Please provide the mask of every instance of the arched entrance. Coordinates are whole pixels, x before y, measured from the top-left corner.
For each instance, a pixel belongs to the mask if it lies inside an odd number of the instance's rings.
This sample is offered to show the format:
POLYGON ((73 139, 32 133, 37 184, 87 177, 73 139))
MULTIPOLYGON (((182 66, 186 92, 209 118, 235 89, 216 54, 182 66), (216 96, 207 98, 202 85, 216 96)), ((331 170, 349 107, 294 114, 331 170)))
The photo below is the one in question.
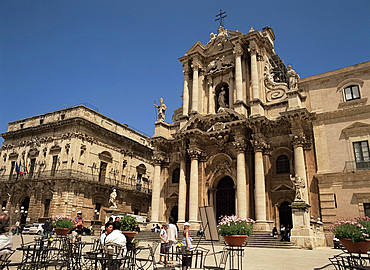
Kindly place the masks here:
POLYGON ((290 228, 292 228, 292 211, 290 206, 289 205, 290 203, 286 201, 282 203, 281 204, 279 208, 280 225, 284 225, 286 227, 289 225, 290 228))
POLYGON ((217 185, 216 200, 216 217, 218 221, 220 217, 221 216, 228 215, 232 215, 235 214, 235 198, 234 181, 230 178, 232 177, 227 176, 227 177, 222 178, 217 185))
POLYGON ((171 212, 170 217, 171 215, 174 219, 174 222, 177 223, 178 219, 178 207, 177 205, 175 206, 171 209, 171 212))

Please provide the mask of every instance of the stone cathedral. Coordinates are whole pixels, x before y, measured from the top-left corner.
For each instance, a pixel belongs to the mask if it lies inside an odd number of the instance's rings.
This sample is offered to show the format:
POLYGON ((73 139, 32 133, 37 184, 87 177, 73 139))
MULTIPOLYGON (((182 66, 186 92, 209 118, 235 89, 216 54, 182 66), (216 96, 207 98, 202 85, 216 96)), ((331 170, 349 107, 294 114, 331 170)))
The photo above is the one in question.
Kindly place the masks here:
MULTIPOLYGON (((341 123, 336 132, 342 132, 344 122, 352 131, 350 115, 361 114, 359 126, 369 128, 369 108, 366 100, 348 99, 346 95, 348 87, 356 87, 368 95, 369 61, 364 65, 307 78, 302 80, 289 64, 287 68, 274 49, 275 34, 271 28, 266 27, 259 31, 251 28, 248 33, 228 30, 221 25, 216 34, 212 33, 206 46, 198 41, 179 59, 183 66, 184 82, 181 107, 176 110, 172 116, 173 124, 166 123, 163 117, 158 117, 152 142, 154 149, 154 167, 151 222, 162 222, 173 216, 181 223, 188 221, 194 225, 200 221, 199 206, 214 206, 216 218, 230 214, 256 219, 255 230, 268 231, 283 224, 292 228, 292 241, 298 245, 308 247, 325 245, 322 218, 326 220, 326 232, 331 221, 337 217, 335 195, 341 194, 344 189, 334 192, 332 184, 323 179, 338 168, 319 171, 331 156, 343 166, 345 161, 355 158, 340 141, 337 146, 344 149, 345 156, 330 154, 329 142, 340 137, 322 129, 329 124, 341 123), (339 115, 328 121, 328 114, 339 108, 348 116, 345 120, 339 115), (350 111, 362 106, 359 111, 350 111), (324 156, 317 155, 324 150, 324 156), (322 194, 318 191, 321 184, 322 194)), ((367 170, 365 180, 362 192, 368 192, 370 178, 367 170)), ((368 147, 364 154, 365 160, 369 164, 368 147)), ((368 128, 363 134, 368 141, 369 132, 368 128)), ((345 178, 340 167, 340 177, 345 178)))

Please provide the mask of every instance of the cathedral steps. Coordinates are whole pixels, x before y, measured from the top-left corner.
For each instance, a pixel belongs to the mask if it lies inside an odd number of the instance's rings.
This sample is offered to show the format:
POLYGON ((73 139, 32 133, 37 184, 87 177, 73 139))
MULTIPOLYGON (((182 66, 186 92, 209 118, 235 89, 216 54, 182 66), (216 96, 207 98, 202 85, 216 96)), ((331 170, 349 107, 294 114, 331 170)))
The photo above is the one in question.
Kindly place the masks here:
POLYGON ((271 232, 263 231, 255 231, 248 237, 247 242, 247 246, 250 247, 272 248, 279 248, 300 249, 300 247, 295 246, 290 242, 285 241, 281 241, 279 235, 279 238, 275 238, 271 236, 270 235, 271 232))
MULTIPOLYGON (((273 248, 288 248, 299 249, 299 247, 293 245, 292 243, 284 241, 280 241, 280 238, 274 238, 270 236, 270 232, 253 232, 247 239, 247 246, 250 247, 273 248)), ((150 242, 156 241, 160 242, 159 233, 155 233, 150 231, 142 231, 134 238, 141 241, 150 242)), ((203 237, 199 242, 200 237, 196 237, 196 231, 190 231, 190 235, 194 241, 192 243, 194 247, 199 243, 200 246, 205 245, 210 245, 211 243, 210 241, 206 241, 203 237)), ((217 246, 224 246, 224 241, 221 235, 219 241, 214 241, 213 244, 217 246)), ((180 230, 178 238, 180 242, 182 239, 182 233, 180 230)))

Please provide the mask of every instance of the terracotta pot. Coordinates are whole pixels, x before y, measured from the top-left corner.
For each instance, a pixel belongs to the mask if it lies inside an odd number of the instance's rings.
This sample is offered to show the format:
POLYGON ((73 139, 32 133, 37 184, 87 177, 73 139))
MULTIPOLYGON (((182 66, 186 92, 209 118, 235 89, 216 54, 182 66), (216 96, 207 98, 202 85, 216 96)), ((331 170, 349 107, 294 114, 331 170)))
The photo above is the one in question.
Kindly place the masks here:
POLYGON ((70 229, 64 228, 55 228, 54 231, 56 234, 57 235, 65 236, 66 235, 69 233, 70 229))
POLYGON ((348 252, 353 253, 360 253, 365 254, 370 248, 370 239, 366 239, 365 241, 361 242, 352 242, 352 240, 350 239, 340 239, 340 242, 342 245, 348 252))
POLYGON ((131 240, 136 236, 137 232, 135 231, 122 231, 123 235, 124 234, 131 240))
POLYGON ((249 235, 226 235, 228 236, 223 236, 224 239, 227 244, 227 245, 232 246, 240 247, 243 246, 244 243, 248 236, 249 235))

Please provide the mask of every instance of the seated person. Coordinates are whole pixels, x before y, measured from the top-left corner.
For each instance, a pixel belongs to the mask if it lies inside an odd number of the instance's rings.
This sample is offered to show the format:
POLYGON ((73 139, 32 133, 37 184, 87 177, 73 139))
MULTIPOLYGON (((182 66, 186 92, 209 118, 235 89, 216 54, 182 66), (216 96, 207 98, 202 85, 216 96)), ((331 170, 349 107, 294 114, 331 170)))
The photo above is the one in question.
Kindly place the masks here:
POLYGON ((200 225, 198 231, 197 232, 197 236, 203 236, 203 229, 202 225, 200 225))
POLYGON ((125 236, 120 230, 121 225, 120 222, 116 221, 114 222, 113 223, 113 230, 110 234, 106 236, 105 241, 105 245, 112 244, 116 244, 126 248, 126 238, 125 236))
POLYGON ((100 238, 102 246, 106 245, 105 244, 105 240, 108 235, 113 231, 113 225, 114 224, 106 222, 108 223, 105 224, 105 231, 102 233, 100 238))
POLYGON ((0 257, 4 254, 8 254, 13 245, 13 241, 12 236, 9 232, 10 219, 8 215, 6 213, 2 213, 0 212, 0 257))
POLYGON ((272 231, 272 235, 274 238, 278 238, 278 232, 276 227, 274 227, 272 231))
POLYGON ((84 220, 82 216, 82 212, 78 210, 77 215, 75 218, 75 227, 74 231, 78 233, 79 234, 84 234, 82 235, 89 234, 90 234, 90 230, 87 228, 85 226, 84 220))

